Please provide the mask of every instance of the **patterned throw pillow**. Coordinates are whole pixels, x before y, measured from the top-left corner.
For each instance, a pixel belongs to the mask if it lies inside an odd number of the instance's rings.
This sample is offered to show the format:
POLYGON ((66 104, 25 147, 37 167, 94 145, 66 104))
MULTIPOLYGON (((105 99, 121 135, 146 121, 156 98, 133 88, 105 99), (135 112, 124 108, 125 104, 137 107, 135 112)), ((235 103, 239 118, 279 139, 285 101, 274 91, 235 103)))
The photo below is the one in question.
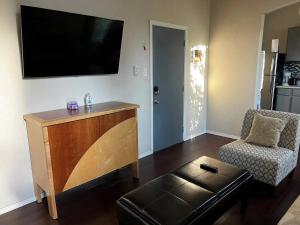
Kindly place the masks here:
POLYGON ((281 133, 285 127, 286 123, 286 121, 276 118, 264 116, 262 115, 257 113, 254 117, 251 129, 249 135, 246 139, 245 141, 249 143, 250 143, 273 148, 277 147, 278 143, 279 142, 281 133))

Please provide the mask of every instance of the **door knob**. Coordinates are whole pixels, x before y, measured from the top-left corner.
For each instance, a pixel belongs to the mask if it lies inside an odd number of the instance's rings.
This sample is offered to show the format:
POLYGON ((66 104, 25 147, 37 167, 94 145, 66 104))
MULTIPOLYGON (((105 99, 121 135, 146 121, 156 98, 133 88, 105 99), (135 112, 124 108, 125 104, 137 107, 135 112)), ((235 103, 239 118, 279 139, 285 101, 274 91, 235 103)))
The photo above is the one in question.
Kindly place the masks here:
POLYGON ((159 100, 154 100, 154 104, 159 104, 159 100))

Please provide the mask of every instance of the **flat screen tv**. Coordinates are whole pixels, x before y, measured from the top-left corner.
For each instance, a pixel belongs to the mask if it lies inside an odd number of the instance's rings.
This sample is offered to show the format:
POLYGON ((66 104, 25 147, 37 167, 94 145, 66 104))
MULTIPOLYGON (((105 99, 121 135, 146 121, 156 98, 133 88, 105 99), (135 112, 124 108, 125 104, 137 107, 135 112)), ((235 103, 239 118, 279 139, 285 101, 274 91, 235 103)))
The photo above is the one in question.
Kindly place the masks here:
POLYGON ((124 21, 113 20, 57 11, 26 6, 21 6, 22 47, 23 67, 23 78, 55 77, 68 76, 75 76, 109 74, 117 74, 118 72, 124 21))

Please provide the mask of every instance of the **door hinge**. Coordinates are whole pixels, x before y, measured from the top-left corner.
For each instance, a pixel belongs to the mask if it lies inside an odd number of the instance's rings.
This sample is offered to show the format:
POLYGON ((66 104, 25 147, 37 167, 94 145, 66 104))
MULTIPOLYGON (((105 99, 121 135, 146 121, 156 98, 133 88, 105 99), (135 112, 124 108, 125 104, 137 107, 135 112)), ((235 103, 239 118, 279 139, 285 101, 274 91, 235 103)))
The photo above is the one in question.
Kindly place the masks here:
POLYGON ((182 88, 182 92, 184 92, 184 88, 185 89, 183 84, 182 88))

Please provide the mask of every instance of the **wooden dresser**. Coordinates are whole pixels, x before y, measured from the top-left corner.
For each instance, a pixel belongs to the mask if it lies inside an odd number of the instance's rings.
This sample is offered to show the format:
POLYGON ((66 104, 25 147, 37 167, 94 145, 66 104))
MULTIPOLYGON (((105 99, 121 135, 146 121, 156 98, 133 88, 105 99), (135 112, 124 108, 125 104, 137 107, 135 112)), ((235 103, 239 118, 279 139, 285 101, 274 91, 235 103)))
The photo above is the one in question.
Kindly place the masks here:
POLYGON ((41 195, 44 190, 47 196, 49 212, 50 216, 54 219, 58 218, 56 206, 55 195, 62 192, 87 182, 120 168, 128 165, 132 165, 133 176, 138 178, 138 148, 137 125, 137 111, 138 105, 118 102, 107 102, 93 105, 89 110, 83 107, 76 111, 70 111, 63 109, 25 115, 24 118, 26 122, 34 183, 35 193, 37 201, 41 202, 41 195))

